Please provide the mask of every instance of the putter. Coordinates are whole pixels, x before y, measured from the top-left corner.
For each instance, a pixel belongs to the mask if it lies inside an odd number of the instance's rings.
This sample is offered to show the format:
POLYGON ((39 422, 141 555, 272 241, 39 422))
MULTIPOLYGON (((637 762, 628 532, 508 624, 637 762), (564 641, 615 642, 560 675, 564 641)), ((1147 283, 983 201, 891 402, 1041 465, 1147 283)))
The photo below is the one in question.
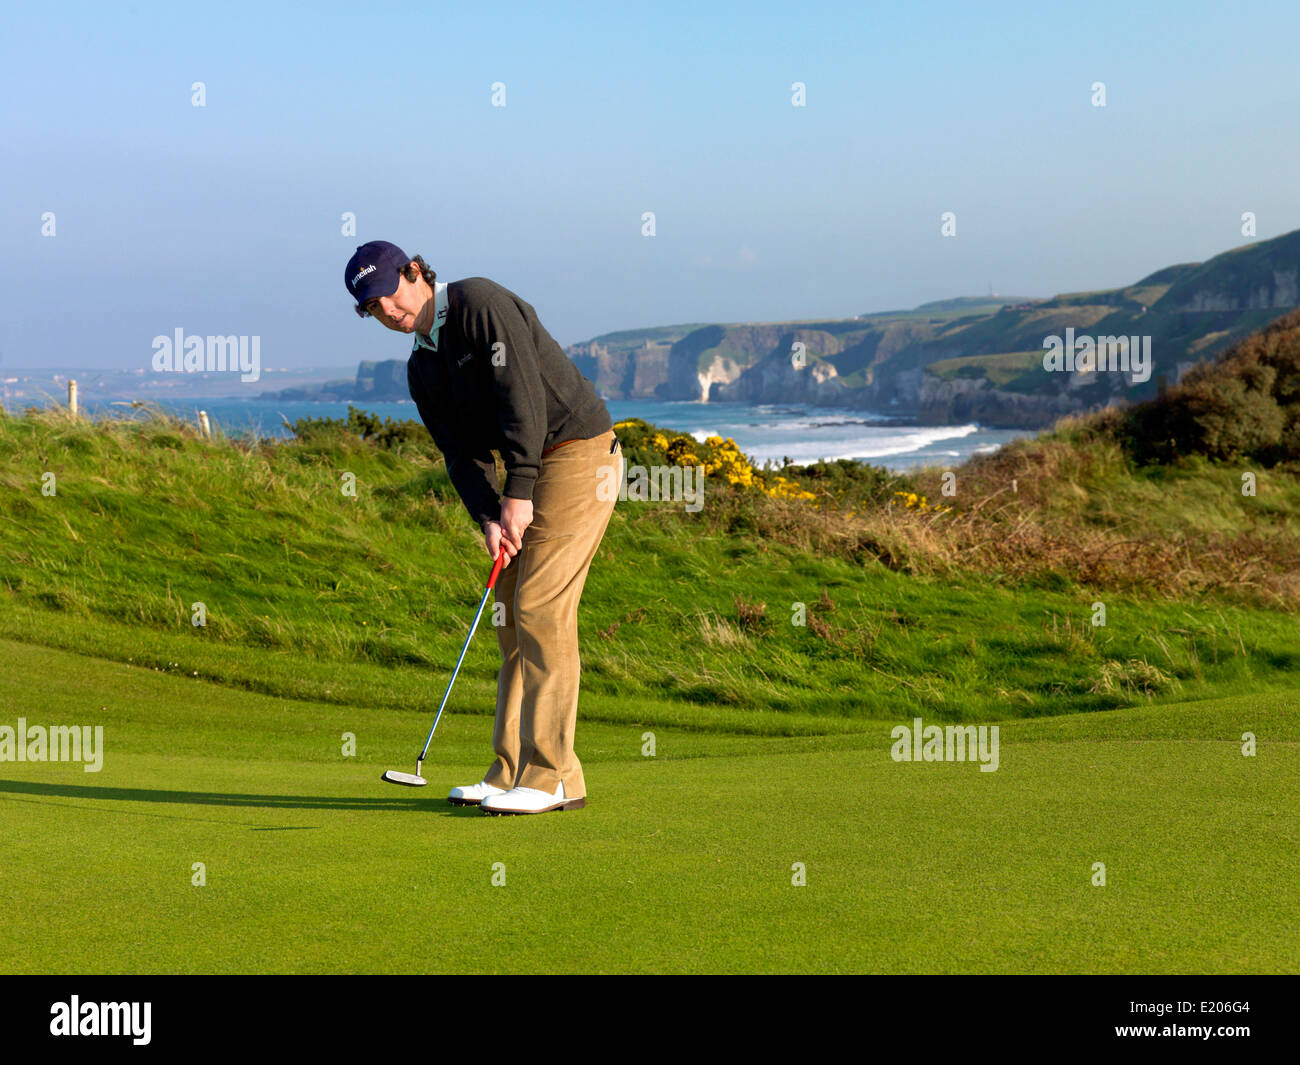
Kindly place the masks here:
POLYGON ((411 774, 390 770, 384 772, 381 779, 387 782, 406 786, 421 787, 427 784, 427 780, 422 777, 421 770, 428 748, 461 666, 487 601, 488 596, 492 591, 507 556, 504 547, 500 548, 485 591, 445 694, 422 750, 417 759, 415 774, 411 774))

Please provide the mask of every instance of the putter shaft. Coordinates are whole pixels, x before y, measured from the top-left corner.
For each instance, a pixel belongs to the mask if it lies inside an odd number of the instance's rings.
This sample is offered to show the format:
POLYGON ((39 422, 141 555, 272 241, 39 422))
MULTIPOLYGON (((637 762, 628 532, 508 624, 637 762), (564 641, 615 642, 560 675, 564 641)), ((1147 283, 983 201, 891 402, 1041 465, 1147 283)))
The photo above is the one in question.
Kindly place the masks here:
POLYGON ((462 664, 488 598, 500 573, 506 557, 506 552, 499 548, 498 555, 482 598, 434 721, 417 761, 417 776, 421 776, 421 766, 453 686, 462 664))

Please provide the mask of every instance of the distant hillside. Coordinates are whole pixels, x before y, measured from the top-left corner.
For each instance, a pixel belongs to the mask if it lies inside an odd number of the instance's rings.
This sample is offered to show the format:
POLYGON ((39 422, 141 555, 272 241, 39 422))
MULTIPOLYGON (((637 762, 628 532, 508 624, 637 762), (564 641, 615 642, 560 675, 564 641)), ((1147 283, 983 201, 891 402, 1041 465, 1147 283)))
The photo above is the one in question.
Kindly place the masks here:
MULTIPOLYGON (((613 332, 565 349, 603 398, 815 403, 835 407, 897 410, 913 414, 925 425, 977 421, 992 427, 1031 428, 1048 426, 1063 414, 1148 399, 1181 379, 1198 361, 1207 360, 1300 303, 1300 231, 1226 252, 1206 262, 1165 266, 1122 288, 1060 294, 1049 299, 966 297, 929 302, 909 311, 880 312, 851 318, 760 323, 682 324, 613 332), (1048 373, 1043 364, 1045 338, 1066 336, 1069 329, 1079 338, 1133 338, 1151 350, 1150 376, 1079 369, 1048 373)), ((261 398, 287 400, 395 401, 408 399, 404 359, 362 362, 354 379, 266 394, 261 398)))
POLYGON ((1014 306, 1038 301, 1027 297, 989 297, 960 297, 923 303, 911 311, 900 311, 864 313, 858 317, 865 319, 880 317, 915 316, 941 316, 951 314, 965 315, 994 313, 1005 305, 1014 306))
POLYGON ((1288 463, 1293 473, 1300 473, 1300 311, 1293 311, 1235 344, 1214 362, 1199 364, 1177 385, 1155 399, 1120 409, 1106 409, 1079 420, 1081 428, 1117 439, 1133 459, 1142 464, 1171 463, 1195 454, 1219 462, 1246 462, 1266 469, 1288 463))
POLYGON ((913 411, 924 423, 941 424, 977 420, 992 426, 1035 427, 1048 425, 1063 413, 1149 398, 1164 384, 1175 384, 1193 365, 1216 354, 1300 302, 1300 230, 1280 237, 1228 251, 1206 262, 1169 265, 1121 288, 1061 294, 1049 299, 965 297, 924 304, 910 311, 884 312, 854 318, 753 324, 713 324, 609 334, 567 349, 604 397, 763 402, 813 402, 823 405, 913 411), (1046 337, 1063 336, 1067 328, 1078 334, 1099 337, 1149 337, 1153 369, 1144 382, 1123 374, 1049 373, 1040 366, 1046 337), (998 377, 1009 356, 1020 356, 1020 374, 1013 388, 998 388, 998 377), (981 371, 980 357, 991 357, 992 376, 981 371), (1025 353, 1038 353, 1037 373, 1025 353))
POLYGON ((823 387, 825 378, 843 375, 814 368, 809 381, 785 381, 781 366, 774 366, 744 382, 734 393, 727 387, 770 354, 776 354, 778 363, 789 357, 793 343, 802 341, 808 365, 823 363, 827 354, 848 352, 849 359, 863 355, 853 351, 865 337, 869 348, 887 353, 905 341, 943 324, 989 314, 990 306, 985 298, 961 298, 928 304, 909 311, 892 311, 841 319, 679 326, 604 335, 565 349, 583 373, 595 383, 599 393, 608 400, 637 398, 739 400, 762 395, 753 401, 824 398, 827 403, 851 406, 863 402, 856 392, 862 383, 852 380, 823 387))

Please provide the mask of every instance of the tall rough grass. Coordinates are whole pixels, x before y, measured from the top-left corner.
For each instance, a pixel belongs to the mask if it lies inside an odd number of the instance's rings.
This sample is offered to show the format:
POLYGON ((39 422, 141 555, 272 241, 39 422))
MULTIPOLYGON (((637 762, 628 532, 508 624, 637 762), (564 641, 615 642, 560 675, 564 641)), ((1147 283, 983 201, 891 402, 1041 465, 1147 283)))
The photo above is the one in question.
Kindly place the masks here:
MULTIPOLYGON (((637 706, 689 705, 700 721, 726 707, 853 718, 915 711, 950 720, 1110 707, 1184 691, 1264 683, 1296 666, 1295 622, 1257 608, 1295 611, 1300 487, 1284 470, 1262 472, 1255 497, 1239 494, 1236 467, 1206 461, 1138 467, 1113 440, 1068 426, 949 471, 927 469, 906 477, 849 462, 742 472, 734 446, 698 445, 724 476, 708 480, 705 506, 619 504, 583 599, 584 691, 641 698, 637 706), (1101 631, 1084 623, 1094 598, 1114 606, 1126 595, 1116 622, 1101 631)), ((189 424, 147 409, 92 423, 50 409, 0 420, 0 633, 276 694, 368 705, 423 705, 441 686, 490 563, 431 442, 412 427, 369 419, 305 425, 288 441, 206 440, 189 424), (192 626, 198 602, 206 609, 206 626, 192 626), (47 474, 57 486, 54 496, 41 493, 47 474)), ((677 434, 642 423, 619 423, 629 462, 665 463, 677 434)), ((465 669, 464 691, 491 692, 495 656, 484 650, 465 669)))

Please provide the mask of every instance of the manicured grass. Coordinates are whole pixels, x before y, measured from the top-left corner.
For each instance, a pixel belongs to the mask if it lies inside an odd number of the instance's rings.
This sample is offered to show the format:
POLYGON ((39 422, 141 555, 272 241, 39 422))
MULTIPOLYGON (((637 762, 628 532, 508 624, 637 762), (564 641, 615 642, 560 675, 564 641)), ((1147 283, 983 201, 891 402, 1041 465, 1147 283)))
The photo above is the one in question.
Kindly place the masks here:
POLYGON ((1002 723, 998 771, 982 773, 975 763, 895 763, 888 722, 862 721, 854 732, 781 738, 647 724, 662 708, 627 700, 622 723, 588 721, 610 697, 585 694, 577 739, 590 790, 586 810, 528 818, 491 818, 444 804, 447 787, 476 780, 490 759, 488 718, 451 713, 435 735, 423 791, 381 784, 383 768, 409 769, 430 720, 426 712, 294 701, 11 641, 0 641, 0 723, 104 725, 103 771, 67 764, 0 762, 0 938, 6 972, 1211 972, 1297 972, 1300 959, 1293 918, 1300 902, 1294 859, 1300 845, 1300 697, 1289 692, 1002 723), (1242 757, 1241 735, 1258 736, 1258 754, 1242 757), (1092 886, 1093 863, 1106 863, 1106 887, 1092 886), (643 757, 644 732, 655 732, 656 757, 643 757), (356 735, 356 756, 341 754, 344 732, 356 735), (206 886, 192 885, 194 862, 206 865, 206 886), (794 863, 804 863, 807 886, 792 885, 794 863))

